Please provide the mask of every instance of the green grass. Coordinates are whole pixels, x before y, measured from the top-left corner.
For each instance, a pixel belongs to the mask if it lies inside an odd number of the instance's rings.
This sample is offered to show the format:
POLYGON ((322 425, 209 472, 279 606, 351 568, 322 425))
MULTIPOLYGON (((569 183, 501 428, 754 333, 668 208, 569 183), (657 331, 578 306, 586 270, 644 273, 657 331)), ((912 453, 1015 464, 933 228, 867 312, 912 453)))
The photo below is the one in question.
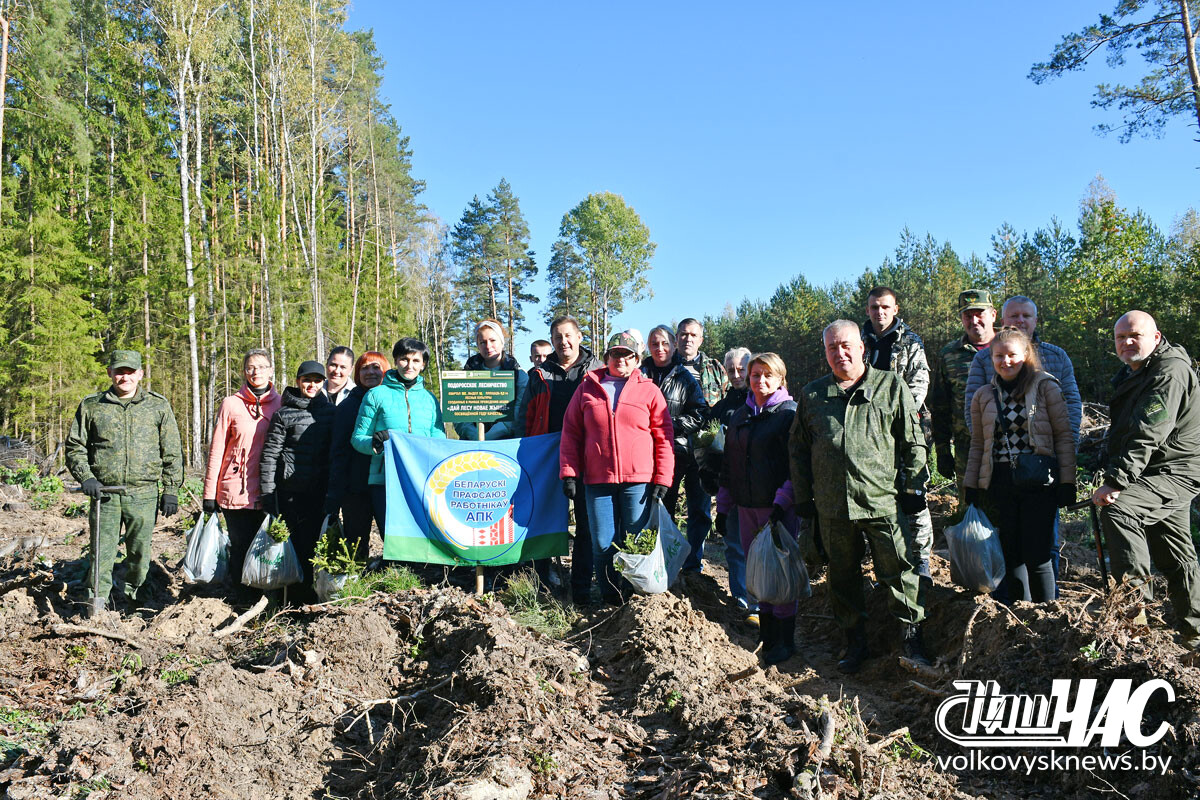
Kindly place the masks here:
POLYGON ((353 576, 348 579, 338 597, 353 601, 364 600, 377 592, 388 594, 396 594, 409 591, 422 585, 418 576, 405 566, 394 566, 378 572, 353 576))
POLYGON ((194 676, 194 670, 198 667, 211 662, 207 659, 193 660, 181 654, 175 653, 169 653, 164 660, 169 664, 173 664, 173 667, 162 670, 159 676, 161 680, 169 686, 175 686, 190 681, 194 676))
POLYGON ((511 577, 499 596, 516 621, 529 628, 552 638, 559 639, 566 635, 579 616, 572 608, 564 605, 554 598, 539 595, 539 582, 535 573, 531 570, 524 570, 511 577))
POLYGON ((6 764, 46 739, 52 729, 53 725, 42 720, 30 712, 23 710, 5 707, 0 707, 0 764, 6 764))

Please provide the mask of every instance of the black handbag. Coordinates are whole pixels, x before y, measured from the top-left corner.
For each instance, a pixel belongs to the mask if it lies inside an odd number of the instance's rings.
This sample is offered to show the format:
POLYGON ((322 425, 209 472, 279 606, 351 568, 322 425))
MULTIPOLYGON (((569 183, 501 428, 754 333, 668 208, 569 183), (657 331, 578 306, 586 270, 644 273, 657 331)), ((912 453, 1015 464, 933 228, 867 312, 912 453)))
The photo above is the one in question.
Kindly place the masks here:
MULTIPOLYGON (((1057 457, 1030 453, 1014 453, 1008 440, 1004 437, 1010 468, 1013 487, 1020 489, 1029 489, 1053 486, 1058 481, 1059 467, 1057 457)), ((1004 435, 999 422, 999 415, 1003 407, 997 386, 992 385, 998 414, 997 435, 1004 435)))

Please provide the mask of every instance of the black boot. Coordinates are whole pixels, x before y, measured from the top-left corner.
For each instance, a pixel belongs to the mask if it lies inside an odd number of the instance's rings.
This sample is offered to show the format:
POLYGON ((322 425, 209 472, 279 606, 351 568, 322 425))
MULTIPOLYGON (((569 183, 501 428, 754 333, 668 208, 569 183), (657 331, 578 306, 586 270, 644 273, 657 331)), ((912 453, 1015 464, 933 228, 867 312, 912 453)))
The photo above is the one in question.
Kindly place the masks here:
POLYGON ((761 646, 759 650, 760 657, 765 657, 765 654, 774 647, 777 639, 776 634, 776 621, 772 613, 760 611, 759 640, 761 646))
POLYGON ((847 646, 844 654, 838 663, 838 670, 844 674, 853 674, 860 671, 863 664, 870 656, 864 625, 860 623, 847 631, 847 646))
POLYGON ((763 657, 764 663, 769 666, 781 663, 790 658, 795 652, 794 638, 795 622, 795 615, 781 619, 774 618, 772 614, 772 626, 775 636, 774 646, 764 652, 763 657))
POLYGON ((931 667, 931 662, 927 658, 920 623, 910 624, 905 627, 903 647, 905 657, 917 664, 924 667, 931 667))

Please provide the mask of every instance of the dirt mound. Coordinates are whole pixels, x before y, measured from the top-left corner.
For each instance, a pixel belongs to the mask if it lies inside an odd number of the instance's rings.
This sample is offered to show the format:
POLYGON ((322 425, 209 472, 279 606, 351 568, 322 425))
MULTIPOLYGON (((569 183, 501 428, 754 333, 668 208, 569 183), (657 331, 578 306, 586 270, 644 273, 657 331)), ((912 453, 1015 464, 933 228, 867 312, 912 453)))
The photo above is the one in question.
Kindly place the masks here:
POLYGON ((950 585, 946 562, 935 555, 925 634, 936 668, 917 676, 898 662, 899 628, 887 609, 887 594, 864 578, 874 658, 855 676, 839 675, 835 663, 843 641, 829 608, 826 582, 819 573, 797 619, 797 657, 764 671, 754 655, 756 633, 729 601, 719 564, 685 580, 670 594, 646 597, 585 617, 562 642, 523 628, 498 601, 476 599, 449 585, 373 597, 357 605, 304 608, 261 617, 231 637, 213 634, 246 607, 228 603, 216 588, 183 587, 178 576, 179 526, 154 534, 154 612, 82 622, 75 617, 80 598, 77 524, 46 517, 25 526, 53 532, 42 553, 0 560, 0 798, 427 798, 463 800, 539 797, 603 798, 1028 797, 1092 798, 1099 792, 1180 797, 1199 793, 1189 776, 1200 771, 1200 677, 1168 632, 1175 621, 1160 601, 1147 605, 1149 628, 1136 616, 1141 604, 1127 592, 1105 596, 1083 553, 1067 562, 1061 602, 1007 608, 950 585), (1046 694, 1053 679, 1091 677, 1106 686, 1116 678, 1169 680, 1177 700, 1152 702, 1143 729, 1169 723, 1169 735, 1148 753, 1172 760, 1164 776, 1129 771, 989 772, 936 761, 964 753, 934 729, 935 711, 961 680, 997 680, 1006 693, 1046 694))

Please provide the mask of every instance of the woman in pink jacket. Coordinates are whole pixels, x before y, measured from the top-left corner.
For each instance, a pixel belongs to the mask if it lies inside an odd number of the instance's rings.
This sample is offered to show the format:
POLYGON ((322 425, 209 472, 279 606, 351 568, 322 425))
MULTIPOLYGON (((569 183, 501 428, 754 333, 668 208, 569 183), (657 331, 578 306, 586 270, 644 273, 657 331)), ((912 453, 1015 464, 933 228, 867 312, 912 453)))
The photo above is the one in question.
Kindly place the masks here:
POLYGON ((243 358, 244 384, 237 393, 223 400, 216 418, 204 480, 203 507, 206 513, 223 512, 230 540, 228 582, 235 586, 240 579, 241 567, 251 542, 265 516, 260 504, 260 457, 271 418, 281 405, 281 398, 272 385, 273 373, 269 351, 252 348, 243 358))
POLYGON ((660 501, 670 486, 674 468, 673 429, 666 401, 657 386, 639 371, 639 343, 627 332, 613 335, 605 355, 606 367, 588 372, 574 394, 564 416, 560 453, 560 472, 564 494, 573 499, 582 490, 590 524, 594 565, 604 602, 615 604, 621 601, 613 559, 615 539, 644 529, 654 502, 660 501))

